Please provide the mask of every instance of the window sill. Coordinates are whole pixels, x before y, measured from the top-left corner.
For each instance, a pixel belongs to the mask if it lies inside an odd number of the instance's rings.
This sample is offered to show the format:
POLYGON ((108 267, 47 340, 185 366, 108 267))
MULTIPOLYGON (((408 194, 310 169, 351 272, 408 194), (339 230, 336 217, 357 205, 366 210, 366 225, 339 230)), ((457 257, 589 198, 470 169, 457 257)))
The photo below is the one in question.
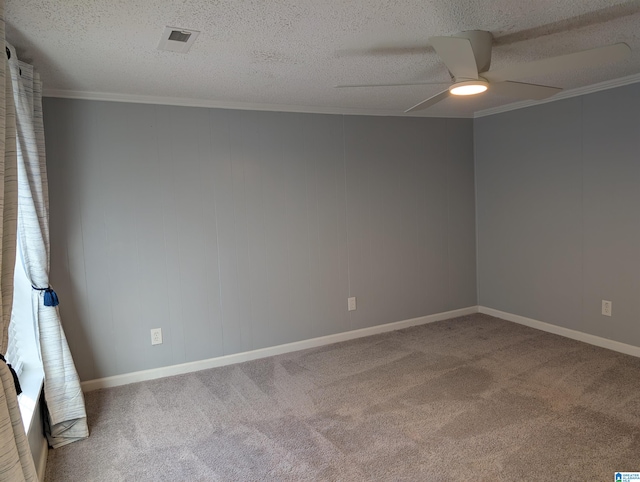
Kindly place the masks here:
POLYGON ((40 395, 43 385, 43 370, 39 367, 25 367, 20 376, 20 384, 23 392, 18 396, 18 401, 25 432, 29 433, 38 404, 40 395))

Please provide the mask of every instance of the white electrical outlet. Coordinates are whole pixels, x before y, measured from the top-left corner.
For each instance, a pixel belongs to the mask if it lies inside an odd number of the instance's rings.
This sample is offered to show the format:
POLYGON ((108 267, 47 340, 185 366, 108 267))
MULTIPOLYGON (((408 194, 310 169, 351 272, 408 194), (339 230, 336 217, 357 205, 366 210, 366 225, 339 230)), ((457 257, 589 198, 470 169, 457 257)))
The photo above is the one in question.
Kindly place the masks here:
POLYGON ((602 300, 602 315, 611 317, 612 315, 612 301, 602 300))
POLYGON ((156 329, 151 329, 151 344, 154 345, 162 344, 163 343, 162 338, 162 332, 161 328, 154 328, 156 329))
POLYGON ((349 297, 348 300, 348 311, 355 311, 356 309, 356 297, 349 297))

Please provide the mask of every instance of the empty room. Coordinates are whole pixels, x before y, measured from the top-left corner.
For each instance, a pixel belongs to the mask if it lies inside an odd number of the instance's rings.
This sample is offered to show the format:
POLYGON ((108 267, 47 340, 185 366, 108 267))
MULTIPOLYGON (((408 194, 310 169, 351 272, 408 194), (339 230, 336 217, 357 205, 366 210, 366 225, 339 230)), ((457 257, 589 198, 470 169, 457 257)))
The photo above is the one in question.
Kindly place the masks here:
POLYGON ((640 481, 640 1, 459 1, 163 0, 91 1, 1 0, 0 36, 6 43, 0 103, 0 481, 302 481, 589 480, 640 481))

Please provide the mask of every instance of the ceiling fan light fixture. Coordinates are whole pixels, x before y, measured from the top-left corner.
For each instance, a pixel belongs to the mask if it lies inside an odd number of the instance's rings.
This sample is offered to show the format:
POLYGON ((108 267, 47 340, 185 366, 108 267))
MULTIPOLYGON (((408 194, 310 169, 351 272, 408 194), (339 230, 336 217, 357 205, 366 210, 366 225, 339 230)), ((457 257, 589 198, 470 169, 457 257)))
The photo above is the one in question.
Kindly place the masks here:
POLYGON ((475 95, 486 91, 489 86, 488 82, 481 80, 472 80, 466 81, 458 82, 450 86, 449 89, 450 94, 454 95, 463 96, 475 95))

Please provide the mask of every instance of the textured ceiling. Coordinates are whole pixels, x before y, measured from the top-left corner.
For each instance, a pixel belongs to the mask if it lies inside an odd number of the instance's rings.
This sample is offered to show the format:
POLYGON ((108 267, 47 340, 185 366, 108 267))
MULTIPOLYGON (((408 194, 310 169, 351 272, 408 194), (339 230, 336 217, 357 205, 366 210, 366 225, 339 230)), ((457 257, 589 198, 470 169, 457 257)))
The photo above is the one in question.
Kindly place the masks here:
MULTIPOLYGON (((474 29, 491 31, 495 37, 492 68, 624 41, 634 50, 630 59, 622 63, 590 70, 522 80, 572 89, 640 73, 640 1, 626 2, 607 0, 256 0, 5 0, 8 40, 14 44, 20 57, 33 63, 42 75, 45 91, 53 95, 116 94, 123 96, 147 96, 185 99, 185 103, 245 108, 401 115, 405 109, 443 89, 447 85, 346 89, 334 89, 335 84, 431 81, 449 81, 448 71, 428 45, 427 37, 474 29), (165 52, 156 49, 165 25, 202 31, 188 54, 165 52)), ((471 116, 475 112, 513 102, 490 92, 471 99, 448 99, 430 109, 413 115, 471 116)))

